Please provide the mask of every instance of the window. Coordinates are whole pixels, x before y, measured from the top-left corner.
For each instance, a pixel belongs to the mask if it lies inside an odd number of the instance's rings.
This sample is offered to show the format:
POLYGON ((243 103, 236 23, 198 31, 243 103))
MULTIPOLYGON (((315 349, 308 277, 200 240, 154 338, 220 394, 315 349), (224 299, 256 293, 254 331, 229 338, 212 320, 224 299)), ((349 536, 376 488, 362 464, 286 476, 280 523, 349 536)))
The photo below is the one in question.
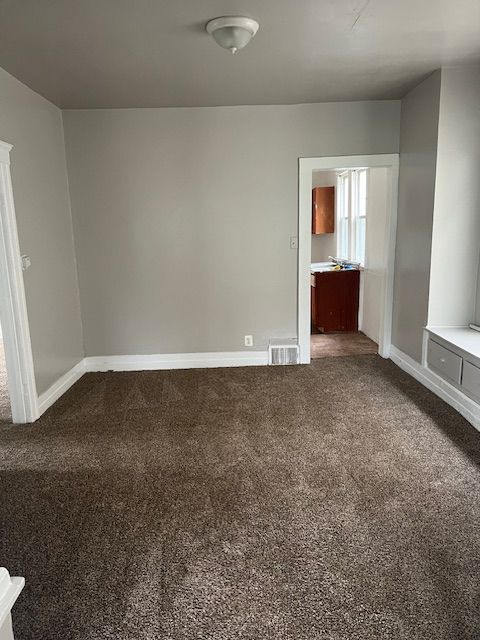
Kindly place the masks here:
POLYGON ((340 175, 338 179, 338 200, 337 247, 337 257, 348 259, 349 255, 349 206, 350 176, 348 171, 340 175))
POLYGON ((338 177, 337 188, 338 197, 337 204, 337 257, 358 262, 363 266, 365 261, 366 218, 367 202, 367 169, 362 169, 343 171, 338 177))

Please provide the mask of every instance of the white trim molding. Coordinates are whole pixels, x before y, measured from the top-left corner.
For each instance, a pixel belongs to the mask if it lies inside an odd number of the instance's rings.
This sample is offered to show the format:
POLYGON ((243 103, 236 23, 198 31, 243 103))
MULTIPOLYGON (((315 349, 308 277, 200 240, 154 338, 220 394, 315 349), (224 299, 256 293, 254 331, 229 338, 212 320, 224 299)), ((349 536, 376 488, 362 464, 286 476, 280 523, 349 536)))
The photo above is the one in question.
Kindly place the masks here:
POLYGON ((76 382, 82 377, 86 370, 85 367, 85 359, 83 359, 63 375, 38 397, 38 417, 40 416, 51 406, 76 382))
POLYGON ((14 640, 11 612, 12 608, 24 587, 26 580, 22 577, 10 577, 8 570, 4 567, 0 567, 0 640, 14 640))
POLYGON ((55 382, 52 386, 39 396, 38 403, 38 417, 56 402, 65 392, 87 372, 128 371, 161 370, 258 366, 268 365, 268 351, 241 351, 234 352, 185 353, 108 356, 94 356, 84 358, 55 382))
POLYGON ((469 422, 480 432, 480 405, 469 398, 455 387, 436 374, 431 370, 416 361, 393 345, 392 344, 391 349, 390 359, 403 370, 414 378, 456 410, 469 422))
POLYGON ((13 146, 0 141, 0 311, 6 363, 8 374, 8 383, 13 423, 34 422, 38 417, 37 394, 34 373, 33 360, 20 251, 15 213, 14 201, 10 170, 10 160, 9 153, 13 146))
POLYGON ((10 144, 2 141, 0 141, 0 163, 3 163, 9 165, 10 163, 10 151, 11 151, 13 147, 14 146, 10 144))
POLYGON ((387 249, 386 267, 379 337, 379 354, 386 359, 390 356, 392 317, 393 311, 393 293, 398 191, 399 154, 376 154, 370 155, 340 156, 299 158, 299 181, 298 256, 298 290, 297 327, 300 352, 300 363, 305 364, 310 363, 310 282, 311 256, 311 205, 312 171, 327 171, 365 167, 371 168, 382 167, 389 169, 389 206, 387 210, 386 235, 385 241, 387 249))
POLYGON ((268 351, 240 351, 238 352, 178 353, 166 354, 125 355, 117 356, 97 356, 85 358, 85 370, 89 372, 100 371, 126 371, 184 369, 252 366, 268 365, 268 351))

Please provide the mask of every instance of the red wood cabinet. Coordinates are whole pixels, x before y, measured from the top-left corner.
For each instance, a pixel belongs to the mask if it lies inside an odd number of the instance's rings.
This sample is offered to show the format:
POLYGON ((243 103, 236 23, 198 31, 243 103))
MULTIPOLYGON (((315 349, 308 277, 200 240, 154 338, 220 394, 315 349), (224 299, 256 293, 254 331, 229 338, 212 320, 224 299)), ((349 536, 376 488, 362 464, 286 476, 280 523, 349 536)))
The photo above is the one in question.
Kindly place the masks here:
POLYGON ((360 271, 356 270, 344 270, 319 273, 315 274, 314 286, 312 286, 312 324, 320 331, 325 333, 334 332, 358 332, 358 326, 360 271))
POLYGON ((334 232, 335 220, 335 187, 332 186, 328 187, 317 187, 312 190, 312 234, 316 235, 334 232))

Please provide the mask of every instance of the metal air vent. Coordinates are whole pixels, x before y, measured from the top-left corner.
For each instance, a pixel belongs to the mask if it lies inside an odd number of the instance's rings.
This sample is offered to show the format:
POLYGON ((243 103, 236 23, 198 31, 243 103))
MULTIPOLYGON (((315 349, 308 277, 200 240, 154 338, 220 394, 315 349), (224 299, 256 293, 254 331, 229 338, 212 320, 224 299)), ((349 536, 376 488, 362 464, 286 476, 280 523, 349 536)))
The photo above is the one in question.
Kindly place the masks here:
POLYGON ((299 363, 299 348, 296 339, 271 339, 269 345, 269 365, 291 365, 299 363))

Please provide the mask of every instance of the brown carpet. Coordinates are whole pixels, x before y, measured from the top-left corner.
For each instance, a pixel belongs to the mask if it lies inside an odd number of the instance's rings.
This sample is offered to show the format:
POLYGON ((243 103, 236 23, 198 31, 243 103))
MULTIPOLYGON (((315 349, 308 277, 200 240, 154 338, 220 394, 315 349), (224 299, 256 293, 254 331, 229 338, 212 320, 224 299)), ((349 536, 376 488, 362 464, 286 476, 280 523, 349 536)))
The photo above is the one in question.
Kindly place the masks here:
POLYGON ((353 333, 323 334, 316 332, 311 334, 311 358, 314 359, 326 357, 334 357, 356 355, 374 354, 378 353, 378 345, 361 332, 353 333))
POLYGON ((0 422, 11 422, 11 411, 10 400, 8 390, 8 386, 7 375, 3 342, 0 337, 0 422))
POLYGON ((375 356, 321 359, 306 367, 271 367, 163 372, 87 374, 34 426, 0 426, 2 482, 1 562, 14 574, 26 576, 26 587, 14 608, 16 639, 23 640, 478 640, 480 632, 480 436, 458 414, 393 365, 375 356))

